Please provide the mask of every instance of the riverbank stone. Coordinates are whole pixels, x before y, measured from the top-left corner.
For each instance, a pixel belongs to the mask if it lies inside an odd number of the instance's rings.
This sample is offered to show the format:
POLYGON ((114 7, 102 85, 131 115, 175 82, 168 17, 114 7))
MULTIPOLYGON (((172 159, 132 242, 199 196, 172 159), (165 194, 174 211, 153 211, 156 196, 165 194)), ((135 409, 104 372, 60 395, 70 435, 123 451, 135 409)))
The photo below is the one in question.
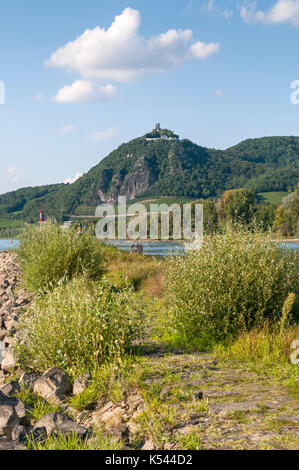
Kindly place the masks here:
POLYGON ((36 394, 43 398, 47 401, 53 404, 58 404, 66 399, 66 395, 72 393, 72 385, 69 377, 67 373, 57 367, 55 367, 46 371, 42 376, 38 378, 34 384, 33 389, 36 394))

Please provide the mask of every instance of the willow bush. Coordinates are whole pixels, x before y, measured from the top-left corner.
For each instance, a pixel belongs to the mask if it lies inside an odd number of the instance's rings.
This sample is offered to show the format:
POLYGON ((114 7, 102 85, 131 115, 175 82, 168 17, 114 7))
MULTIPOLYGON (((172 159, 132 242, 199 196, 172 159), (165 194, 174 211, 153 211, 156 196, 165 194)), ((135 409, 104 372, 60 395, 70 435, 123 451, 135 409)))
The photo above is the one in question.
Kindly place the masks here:
POLYGON ((102 245, 91 231, 79 234, 75 231, 70 229, 66 230, 56 224, 46 223, 41 228, 36 225, 26 225, 21 233, 18 254, 22 274, 25 287, 29 290, 35 293, 44 292, 51 289, 56 286, 61 279, 70 279, 73 277, 84 273, 88 277, 94 279, 99 278, 102 272, 102 245))
POLYGON ((271 241, 270 235, 257 231, 251 232, 244 228, 238 227, 234 229, 229 228, 222 234, 211 236, 205 236, 202 249, 189 253, 184 257, 172 258, 165 286, 169 317, 170 331, 186 342, 215 342, 237 334, 241 331, 246 331, 267 321, 279 323, 284 303, 290 293, 298 294, 299 286, 299 259, 296 253, 280 247, 278 243, 271 241))
POLYGON ((14 348, 19 363, 22 367, 42 371, 55 366, 60 367, 72 374, 79 371, 93 370, 100 366, 107 360, 121 361, 123 355, 129 351, 134 341, 139 339, 142 335, 144 324, 144 307, 142 298, 134 293, 133 289, 129 284, 120 286, 109 283, 104 277, 100 282, 92 282, 84 277, 77 277, 65 284, 60 285, 43 297, 35 299, 28 310, 22 315, 14 348))

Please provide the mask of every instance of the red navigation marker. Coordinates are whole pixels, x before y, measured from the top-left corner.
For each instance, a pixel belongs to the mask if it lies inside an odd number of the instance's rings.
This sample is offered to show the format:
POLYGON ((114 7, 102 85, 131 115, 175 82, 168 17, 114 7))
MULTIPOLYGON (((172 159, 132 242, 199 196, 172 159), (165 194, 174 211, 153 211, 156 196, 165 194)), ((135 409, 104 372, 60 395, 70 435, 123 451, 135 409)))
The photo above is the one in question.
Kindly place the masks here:
POLYGON ((40 226, 40 230, 42 227, 42 225, 44 221, 44 215, 43 210, 40 210, 40 222, 39 220, 40 226))

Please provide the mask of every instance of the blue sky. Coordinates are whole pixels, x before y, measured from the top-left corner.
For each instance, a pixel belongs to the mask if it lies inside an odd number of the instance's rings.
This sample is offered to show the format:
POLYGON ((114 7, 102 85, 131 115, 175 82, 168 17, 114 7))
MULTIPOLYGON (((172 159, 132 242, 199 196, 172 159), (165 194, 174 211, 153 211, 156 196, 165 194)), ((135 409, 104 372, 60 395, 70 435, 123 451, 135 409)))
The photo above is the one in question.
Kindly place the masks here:
POLYGON ((36 0, 2 0, 0 15, 0 80, 4 82, 6 90, 5 104, 0 106, 0 156, 1 160, 0 193, 26 186, 63 182, 87 171, 120 144, 151 130, 156 122, 203 146, 225 148, 247 138, 269 135, 298 135, 299 121, 299 106, 290 103, 291 83, 299 78, 298 55, 299 29, 299 0, 259 0, 255 2, 236 0, 137 0, 133 1, 63 0, 40 1, 36 0))

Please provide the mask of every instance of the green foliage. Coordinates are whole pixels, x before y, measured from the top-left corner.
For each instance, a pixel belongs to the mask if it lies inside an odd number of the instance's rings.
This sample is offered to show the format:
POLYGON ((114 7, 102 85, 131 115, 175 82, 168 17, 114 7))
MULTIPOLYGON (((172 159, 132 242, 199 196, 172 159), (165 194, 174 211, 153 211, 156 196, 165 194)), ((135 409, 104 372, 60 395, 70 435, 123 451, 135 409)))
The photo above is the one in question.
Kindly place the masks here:
POLYGON ((272 137, 266 137, 255 139, 248 139, 226 150, 235 154, 240 158, 249 161, 259 163, 265 163, 271 165, 299 168, 298 154, 299 152, 299 137, 289 136, 291 137, 285 137, 276 136, 272 137))
MULTIPOLYGON (((137 182, 142 189, 137 196, 148 197, 170 196, 207 199, 218 197, 227 189, 246 188, 258 192, 287 191, 298 183, 299 176, 298 155, 299 139, 295 137, 272 137, 245 141, 236 146, 223 151, 201 147, 186 139, 169 141, 162 139, 147 141, 142 137, 121 145, 73 184, 44 187, 28 188, 0 196, 0 217, 10 217, 35 223, 42 208, 47 216, 52 216, 61 221, 73 214, 83 215, 90 214, 101 201, 99 194, 104 194, 106 198, 116 200, 119 194, 124 194, 124 189, 133 186, 127 182, 137 182)), ((171 137, 177 137, 170 130, 160 131, 171 137)), ((133 194, 127 194, 130 198, 133 194)))
POLYGON ((178 442, 181 450, 186 450, 184 451, 193 450, 201 450, 202 448, 201 441, 201 437, 198 432, 191 432, 191 433, 184 435, 179 435, 178 438, 178 442))
MULTIPOLYGON (((56 184, 54 185, 50 185, 44 186, 23 188, 16 191, 10 192, 0 196, 0 217, 5 217, 9 216, 15 219, 23 219, 22 212, 25 211, 32 201, 40 201, 41 206, 44 198, 52 193, 55 193, 65 185, 61 184, 56 184)), ((36 214, 31 214, 26 221, 30 222, 34 222, 38 220, 38 211, 36 214)))
POLYGON ((255 196, 252 190, 245 189, 241 188, 242 189, 230 190, 225 192, 219 202, 218 207, 220 218, 224 218, 226 222, 233 223, 239 222, 241 221, 247 224, 252 220, 254 211, 255 196))
POLYGON ((116 405, 121 403, 124 399, 125 394, 127 394, 143 385, 143 377, 146 371, 144 364, 141 358, 131 355, 122 356, 121 362, 112 361, 104 363, 101 367, 94 369, 91 374, 92 378, 90 383, 86 390, 79 394, 70 398, 69 403, 71 406, 79 411, 86 409, 94 409, 97 403, 102 403, 106 401, 111 401, 116 405))
POLYGON ((295 294, 291 292, 286 299, 283 305, 282 311, 282 315, 280 323, 280 331, 282 335, 284 331, 289 324, 291 320, 292 316, 291 315, 296 299, 296 295, 295 294))
POLYGON ((132 342, 142 335, 144 320, 144 308, 142 300, 134 295, 133 289, 129 285, 120 287, 108 282, 104 279, 98 283, 94 283, 84 277, 79 277, 59 286, 42 298, 36 298, 20 320, 19 332, 22 342, 18 339, 14 347, 20 364, 24 367, 30 367, 42 371, 54 366, 60 367, 72 374, 78 371, 95 369, 108 360, 121 361, 122 355, 132 347, 132 342))
POLYGON ((54 287, 63 279, 70 279, 74 276, 83 273, 91 279, 95 279, 99 278, 102 272, 102 247, 98 239, 95 238, 91 231, 79 234, 72 230, 65 230, 56 224, 46 223, 41 228, 36 225, 26 226, 23 230, 20 237, 20 245, 18 251, 18 255, 23 276, 24 284, 28 290, 37 293, 41 291, 43 292, 54 287))
POLYGON ((284 191, 284 192, 279 191, 277 192, 262 192, 257 194, 257 196, 261 202, 263 202, 276 205, 277 206, 281 205, 282 201, 283 198, 288 195, 288 192, 284 191))
POLYGON ((294 192, 290 193, 282 199, 282 205, 276 209, 275 216, 274 225, 278 232, 285 236, 291 236, 296 235, 298 225, 299 221, 299 183, 296 187, 294 192))
POLYGON ((113 437, 97 435, 92 440, 88 440, 84 439, 76 434, 72 434, 66 435, 60 433, 51 436, 43 441, 37 441, 33 439, 29 439, 28 444, 28 450, 45 451, 78 451, 99 450, 97 451, 121 450, 123 446, 123 442, 112 438, 113 437))
POLYGON ((281 316, 283 303, 290 292, 299 293, 299 265, 296 253, 279 248, 278 244, 271 242, 265 234, 258 231, 252 232, 240 227, 233 230, 229 226, 223 234, 215 236, 205 237, 202 249, 195 252, 191 252, 183 258, 171 260, 168 277, 166 281, 166 292, 169 309, 171 331, 190 341, 201 340, 207 343, 217 340, 221 340, 238 333, 240 329, 249 330, 253 327, 261 324, 266 320, 277 322, 281 316))
POLYGON ((60 407, 51 404, 46 401, 42 398, 37 395, 30 389, 23 388, 16 394, 17 398, 24 402, 27 414, 32 418, 35 422, 39 420, 45 415, 49 413, 61 411, 60 407))
POLYGON ((5 218, 0 218, 0 239, 11 238, 16 238, 19 236, 20 232, 23 227, 25 223, 22 221, 13 219, 5 218))
POLYGON ((178 135, 173 133, 171 130, 167 129, 162 129, 158 130, 154 129, 152 132, 148 133, 143 137, 148 138, 161 138, 161 136, 165 136, 169 138, 172 138, 179 139, 179 137, 178 135))

